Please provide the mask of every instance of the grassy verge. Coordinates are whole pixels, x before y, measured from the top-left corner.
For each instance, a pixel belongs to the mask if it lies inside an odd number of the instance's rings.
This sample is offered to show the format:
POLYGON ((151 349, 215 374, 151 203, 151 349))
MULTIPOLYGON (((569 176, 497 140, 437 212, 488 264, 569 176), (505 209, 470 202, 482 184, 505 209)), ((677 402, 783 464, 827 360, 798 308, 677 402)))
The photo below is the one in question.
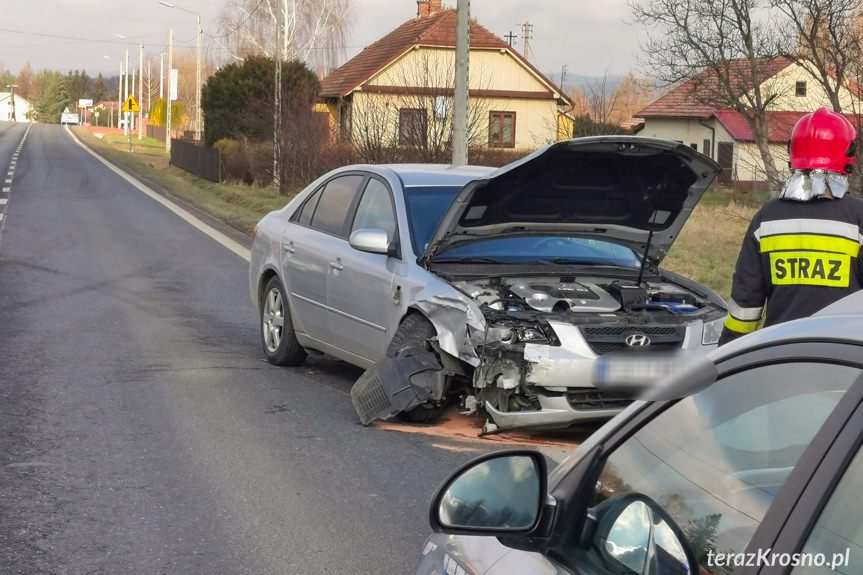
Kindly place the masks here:
MULTIPOLYGON (((129 153, 129 139, 121 134, 95 135, 83 127, 75 127, 74 132, 95 150, 113 162, 136 174, 139 178, 160 188, 167 193, 194 205, 248 235, 259 218, 268 212, 282 207, 290 199, 265 190, 238 185, 219 184, 198 178, 182 170, 170 166, 163 142, 146 138, 139 141, 135 135, 132 139, 132 154, 129 153)), ((662 266, 706 285, 727 299, 730 293, 731 281, 742 239, 756 208, 740 206, 734 203, 735 195, 726 191, 712 191, 707 193, 701 203, 697 206, 662 266)))

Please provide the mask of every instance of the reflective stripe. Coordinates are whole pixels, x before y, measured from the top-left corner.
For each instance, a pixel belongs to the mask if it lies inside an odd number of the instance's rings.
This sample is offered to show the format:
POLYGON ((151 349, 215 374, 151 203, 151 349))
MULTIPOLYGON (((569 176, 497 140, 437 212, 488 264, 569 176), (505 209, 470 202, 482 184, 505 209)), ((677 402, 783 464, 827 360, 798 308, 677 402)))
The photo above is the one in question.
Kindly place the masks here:
POLYGON ((798 234, 800 235, 772 235, 761 239, 760 248, 762 253, 772 252, 782 250, 814 250, 848 255, 852 257, 857 257, 860 251, 860 244, 855 241, 844 238, 815 235, 798 234))
POLYGON ((850 283, 851 268, 849 255, 814 252, 770 252, 771 281, 773 285, 806 285, 836 287, 848 287, 850 283))
POLYGON ((759 321, 763 312, 763 306, 755 307, 743 307, 736 303, 733 299, 729 299, 728 304, 728 310, 730 315, 741 321, 759 321))
POLYGON ((863 236, 857 224, 819 219, 787 219, 783 220, 774 220, 762 222, 755 234, 758 239, 771 235, 792 234, 812 234, 844 237, 859 243, 863 240, 863 236))
POLYGON ((759 321, 741 321, 736 319, 729 315, 724 323, 725 327, 734 332, 746 334, 754 331, 758 328, 759 321))

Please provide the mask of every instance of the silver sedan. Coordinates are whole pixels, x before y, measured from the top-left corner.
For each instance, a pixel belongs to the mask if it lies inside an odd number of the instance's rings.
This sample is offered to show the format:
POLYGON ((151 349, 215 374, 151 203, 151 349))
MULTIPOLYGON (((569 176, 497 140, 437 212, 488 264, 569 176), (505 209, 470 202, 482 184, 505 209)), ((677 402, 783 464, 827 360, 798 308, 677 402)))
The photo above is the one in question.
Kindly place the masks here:
POLYGON ((429 165, 351 165, 330 172, 309 185, 285 207, 264 217, 255 228, 250 269, 251 299, 259 311, 263 348, 270 363, 292 366, 302 364, 308 350, 326 353, 367 369, 351 393, 362 423, 397 414, 414 421, 432 421, 451 399, 458 398, 467 411, 482 410, 487 416, 486 431, 520 427, 565 427, 577 421, 608 419, 630 403, 626 396, 598 391, 590 381, 597 356, 630 350, 676 353, 703 353, 714 347, 727 310, 722 299, 705 287, 659 268, 659 264, 694 206, 720 168, 709 159, 675 142, 633 137, 596 137, 559 142, 502 169, 429 165))

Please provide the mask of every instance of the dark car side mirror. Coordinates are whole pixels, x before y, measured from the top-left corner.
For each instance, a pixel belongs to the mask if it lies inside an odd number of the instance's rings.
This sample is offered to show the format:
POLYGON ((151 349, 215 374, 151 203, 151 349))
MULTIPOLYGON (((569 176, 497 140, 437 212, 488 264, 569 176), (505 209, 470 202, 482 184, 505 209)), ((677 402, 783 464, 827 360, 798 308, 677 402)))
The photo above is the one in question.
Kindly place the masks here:
POLYGON ((547 494, 547 472, 545 458, 541 453, 528 450, 507 450, 484 455, 471 461, 462 467, 439 487, 432 500, 430 512, 431 527, 436 532, 451 534, 488 535, 510 538, 516 535, 535 537, 545 536, 551 522, 549 518, 554 512, 554 500, 547 494))
POLYGON ((631 492, 611 497, 591 510, 590 517, 594 527, 588 531, 591 542, 590 547, 598 554, 603 565, 612 566, 612 571, 645 575, 657 573, 686 575, 699 572, 694 552, 683 531, 661 506, 649 497, 639 493, 631 492))

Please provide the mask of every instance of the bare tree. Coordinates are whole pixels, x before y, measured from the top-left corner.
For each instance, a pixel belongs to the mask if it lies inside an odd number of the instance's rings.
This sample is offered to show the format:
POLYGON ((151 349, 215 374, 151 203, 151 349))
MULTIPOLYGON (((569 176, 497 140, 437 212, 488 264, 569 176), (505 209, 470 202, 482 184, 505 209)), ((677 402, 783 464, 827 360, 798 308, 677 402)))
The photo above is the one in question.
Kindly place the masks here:
POLYGON ((767 109, 779 95, 778 87, 766 81, 776 73, 777 42, 770 27, 756 19, 755 15, 763 6, 759 0, 719 0, 708 2, 701 0, 629 0, 636 20, 647 27, 647 40, 643 48, 644 62, 654 78, 665 84, 680 84, 694 79, 689 97, 696 102, 739 112, 751 130, 772 189, 778 193, 783 179, 778 171, 768 143, 767 109))
MULTIPOLYGON (((352 111, 351 141, 358 153, 368 161, 418 161, 436 163, 450 162, 453 128, 453 87, 455 63, 454 52, 448 50, 414 54, 408 65, 403 65, 382 91, 388 93, 375 95, 375 87, 365 87, 361 105, 356 99, 352 111)), ((474 67, 471 71, 473 88, 468 107, 467 130, 468 148, 474 148, 487 143, 490 101, 481 94, 490 84, 481 67, 474 67)))
POLYGON ((221 19, 223 30, 224 46, 234 59, 241 60, 252 54, 275 58, 281 54, 281 61, 300 60, 321 75, 336 67, 344 56, 347 43, 351 4, 350 0, 228 0, 221 19))
POLYGON ((843 112, 843 103, 840 95, 842 89, 846 87, 855 67, 861 60, 861 42, 863 38, 863 28, 859 23, 863 6, 863 0, 771 0, 771 5, 783 13, 785 20, 780 23, 779 50, 803 66, 824 90, 834 111, 843 112))
POLYGON ((589 116, 593 122, 601 124, 621 124, 632 118, 635 113, 656 99, 657 91, 652 81, 643 77, 639 77, 632 73, 625 74, 618 82, 609 76, 607 70, 603 75, 580 87, 574 87, 571 94, 571 98, 573 102, 573 115, 578 116, 589 116))

